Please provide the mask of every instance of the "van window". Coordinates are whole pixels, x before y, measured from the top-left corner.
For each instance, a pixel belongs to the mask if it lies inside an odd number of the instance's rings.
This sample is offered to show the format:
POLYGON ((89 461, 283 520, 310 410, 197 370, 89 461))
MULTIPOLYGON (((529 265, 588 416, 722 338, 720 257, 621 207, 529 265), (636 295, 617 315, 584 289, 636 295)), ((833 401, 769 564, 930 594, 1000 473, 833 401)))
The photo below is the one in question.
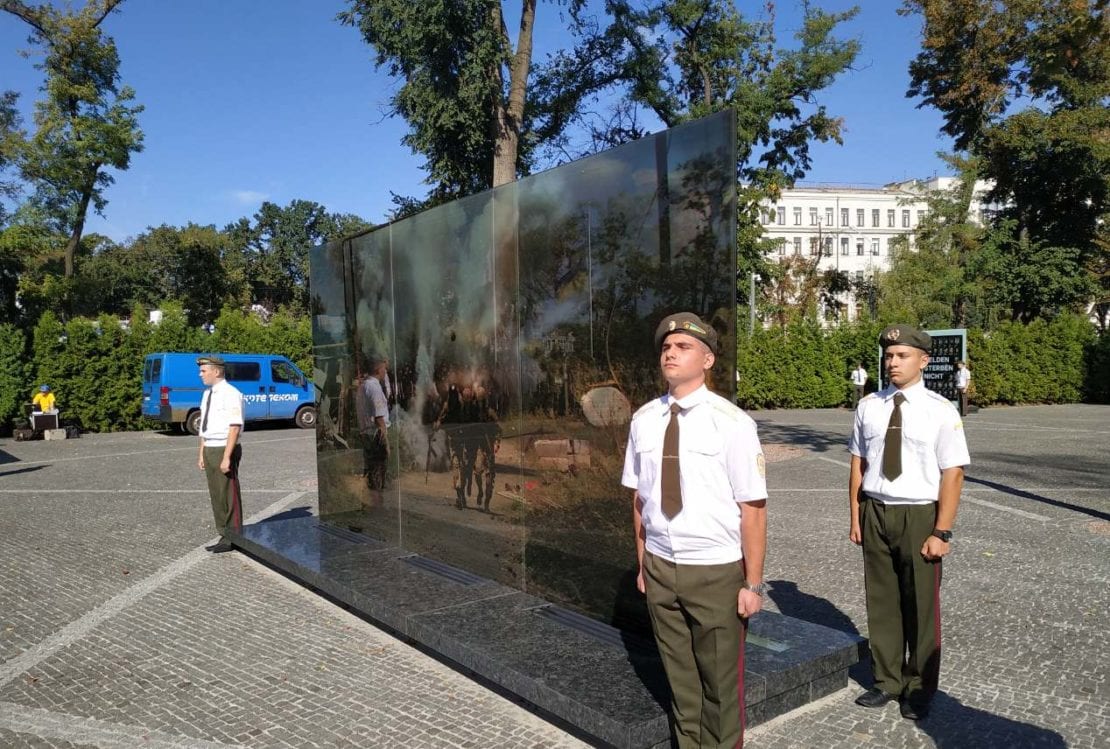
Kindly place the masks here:
POLYGON ((225 370, 225 376, 227 380, 236 381, 260 381, 260 365, 256 362, 227 362, 225 370))
POLYGON ((303 385, 303 380, 299 375, 289 364, 279 361, 271 361, 271 373, 272 381, 276 383, 288 383, 299 387, 303 385))
POLYGON ((151 366, 148 381, 151 382, 159 382, 163 361, 160 357, 150 362, 151 366))

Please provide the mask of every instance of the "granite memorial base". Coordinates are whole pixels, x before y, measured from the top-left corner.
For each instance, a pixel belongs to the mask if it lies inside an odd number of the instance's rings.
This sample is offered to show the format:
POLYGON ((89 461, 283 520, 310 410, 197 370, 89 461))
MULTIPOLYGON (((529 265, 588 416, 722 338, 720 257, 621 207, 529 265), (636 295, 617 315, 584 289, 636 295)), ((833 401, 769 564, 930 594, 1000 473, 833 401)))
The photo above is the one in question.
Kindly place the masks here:
MULTIPOLYGON (((237 547, 434 653, 516 697, 597 745, 633 748, 669 746, 667 685, 653 642, 466 571, 372 539, 343 526, 308 516, 251 524, 231 539, 237 547)), ((753 725, 801 706, 847 685, 848 669, 858 661, 864 641, 857 636, 766 611, 752 620, 745 656, 745 695, 748 725, 753 725)))

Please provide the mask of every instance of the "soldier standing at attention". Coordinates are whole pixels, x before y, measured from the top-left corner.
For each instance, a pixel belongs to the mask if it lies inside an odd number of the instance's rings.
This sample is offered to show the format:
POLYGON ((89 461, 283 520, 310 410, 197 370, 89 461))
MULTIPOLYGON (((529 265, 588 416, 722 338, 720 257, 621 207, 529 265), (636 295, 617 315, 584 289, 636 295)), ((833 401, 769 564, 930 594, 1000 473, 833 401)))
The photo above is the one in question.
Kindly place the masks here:
POLYGON ((852 373, 850 378, 853 386, 853 393, 852 408, 854 409, 858 404, 860 400, 864 397, 868 375, 867 371, 862 362, 860 362, 857 367, 852 373))
POLYGON ((964 467, 971 463, 959 414, 946 398, 926 388, 921 376, 929 360, 931 336, 905 324, 885 328, 879 340, 890 385, 860 401, 848 449, 852 455, 849 481, 850 541, 863 547, 866 599, 874 686, 855 700, 861 707, 878 708, 897 697, 903 717, 913 720, 925 719, 938 686, 941 649, 941 629, 939 605, 942 559, 950 552, 953 527, 963 483, 964 467))
POLYGON ((691 312, 666 317, 657 328, 655 342, 668 392, 640 408, 632 419, 621 484, 633 490, 633 521, 639 566, 637 586, 645 594, 653 630, 672 693, 672 721, 678 748, 742 746, 744 720, 743 654, 748 619, 762 608, 767 496, 763 456, 754 421, 731 402, 709 391, 704 382, 715 361, 717 331, 691 312))
POLYGON ((971 373, 965 362, 961 360, 957 362, 956 386, 958 391, 959 401, 959 412, 961 416, 966 416, 968 409, 968 400, 969 388, 971 380, 971 373))
POLYGON ((207 388, 201 402, 200 446, 198 457, 198 467, 205 471, 216 528, 221 536, 219 542, 206 548, 215 554, 230 551, 234 548, 226 537, 232 532, 240 532, 242 524, 242 508, 238 469, 242 452, 239 439, 243 424, 242 394, 225 379, 226 362, 218 356, 203 356, 197 359, 200 379, 207 388))

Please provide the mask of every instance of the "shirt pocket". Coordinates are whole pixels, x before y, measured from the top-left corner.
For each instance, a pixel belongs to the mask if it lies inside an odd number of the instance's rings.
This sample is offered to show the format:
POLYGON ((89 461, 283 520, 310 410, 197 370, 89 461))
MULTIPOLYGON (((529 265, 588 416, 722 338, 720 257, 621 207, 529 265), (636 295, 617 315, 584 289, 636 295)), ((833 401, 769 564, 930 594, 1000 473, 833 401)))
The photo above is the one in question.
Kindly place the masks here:
POLYGON ((687 438, 682 447, 684 461, 681 466, 683 484, 696 485, 713 490, 718 489, 719 477, 724 475, 722 452, 723 448, 720 436, 713 429, 696 433, 687 438))
POLYGON ((885 435, 887 427, 885 424, 865 423, 863 428, 864 450, 866 458, 871 461, 882 453, 885 439, 885 435))
POLYGON ((661 452, 662 437, 644 434, 648 430, 640 430, 635 439, 635 453, 638 491, 642 501, 646 502, 650 500, 655 484, 661 452))
POLYGON ((904 427, 904 447, 917 457, 923 467, 936 463, 935 456, 936 430, 928 426, 911 424, 904 427))

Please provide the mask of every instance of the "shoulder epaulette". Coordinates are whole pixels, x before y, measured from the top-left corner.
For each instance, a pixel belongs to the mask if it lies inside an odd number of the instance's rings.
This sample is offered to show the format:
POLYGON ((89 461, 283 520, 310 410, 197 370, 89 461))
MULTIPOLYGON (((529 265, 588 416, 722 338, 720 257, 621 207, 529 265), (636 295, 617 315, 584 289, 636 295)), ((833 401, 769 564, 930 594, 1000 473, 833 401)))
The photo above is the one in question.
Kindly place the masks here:
POLYGON ((727 416, 731 419, 736 420, 741 418, 746 415, 742 409, 723 398, 713 398, 711 403, 714 410, 727 416))
POLYGON ((633 414, 632 419, 634 419, 650 411, 653 407, 657 405, 659 399, 657 398, 647 402, 643 405, 633 414))
POLYGON ((873 399, 877 397, 877 393, 872 393, 865 395, 862 399, 861 397, 860 402, 870 399, 873 399))

